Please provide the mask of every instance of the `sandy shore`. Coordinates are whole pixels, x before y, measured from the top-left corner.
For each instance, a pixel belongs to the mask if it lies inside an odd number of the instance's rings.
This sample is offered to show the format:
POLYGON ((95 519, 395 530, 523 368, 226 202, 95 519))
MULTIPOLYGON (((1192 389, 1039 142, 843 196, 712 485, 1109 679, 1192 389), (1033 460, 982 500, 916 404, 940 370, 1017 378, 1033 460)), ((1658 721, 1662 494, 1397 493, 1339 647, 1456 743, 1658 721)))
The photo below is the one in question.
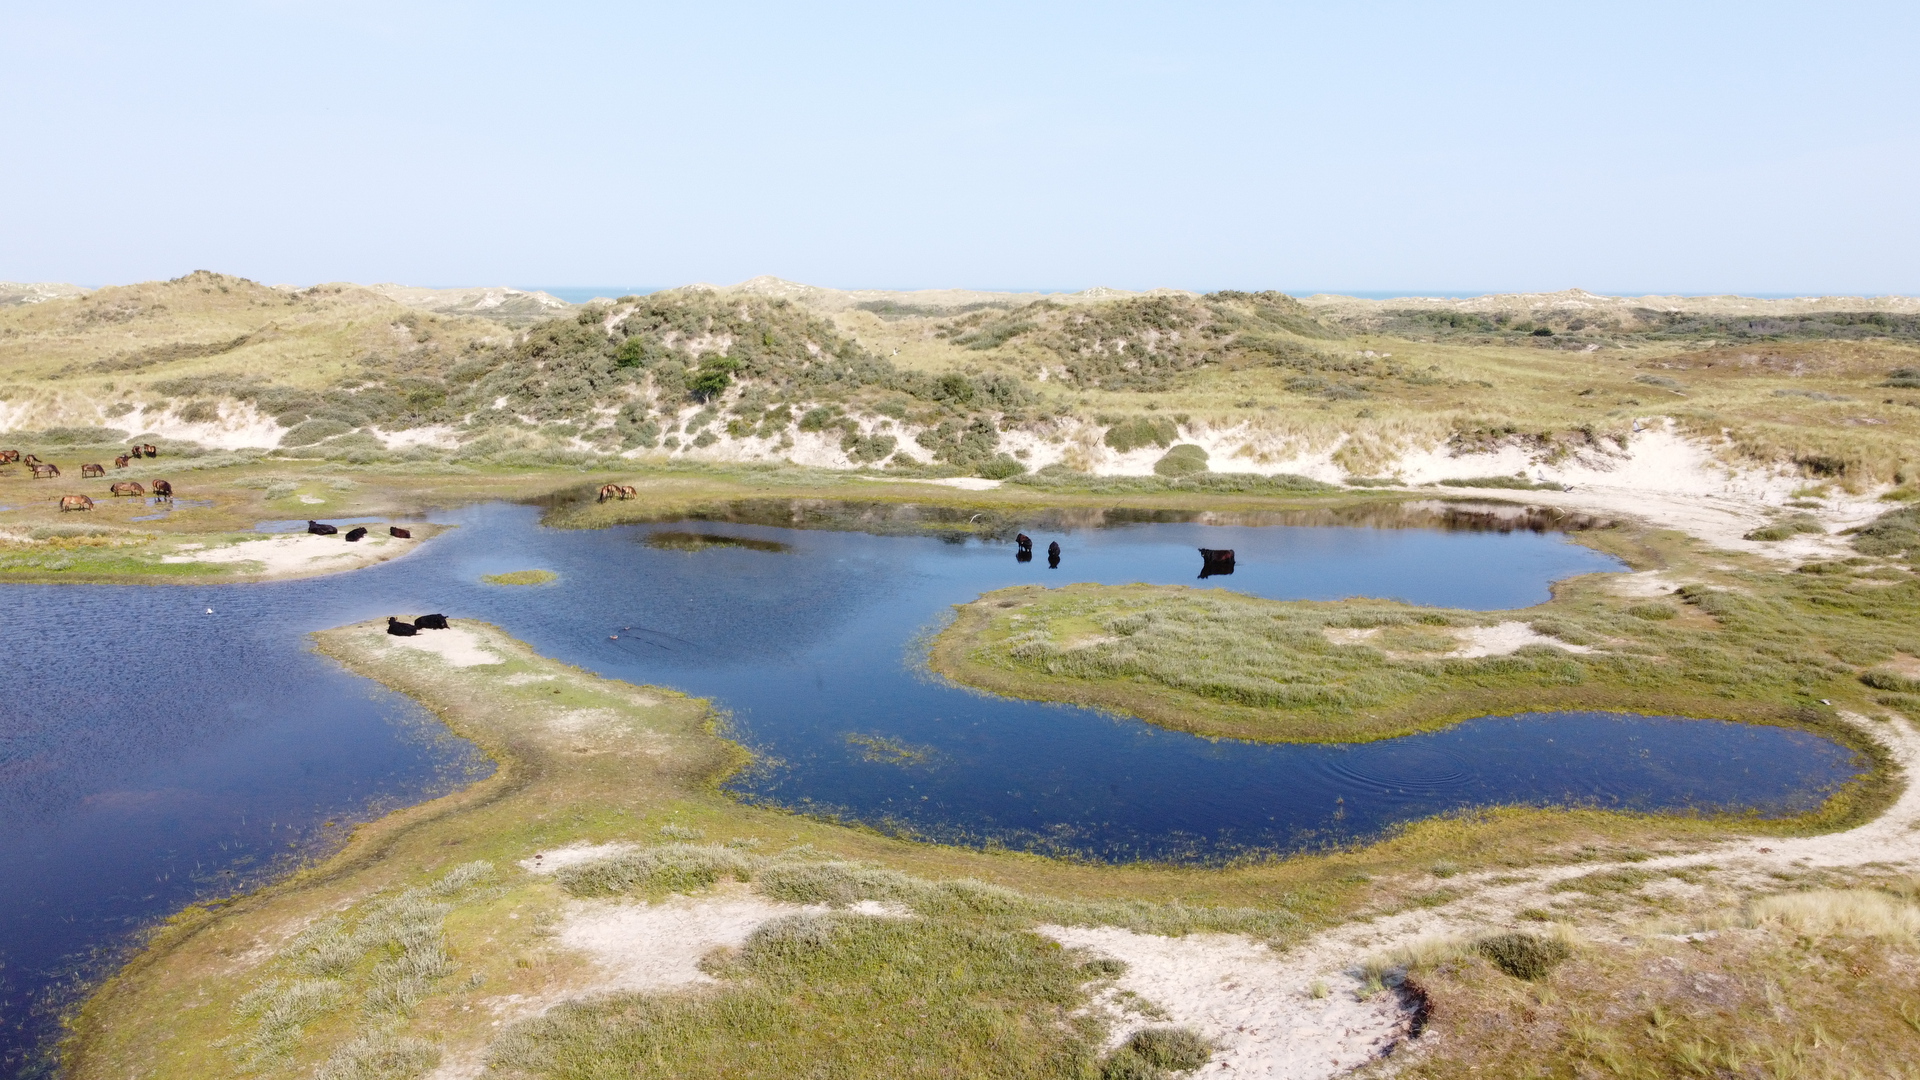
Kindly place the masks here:
POLYGON ((248 579, 261 581, 290 579, 351 571, 402 557, 417 549, 427 537, 404 539, 371 533, 360 542, 348 543, 339 535, 323 536, 303 532, 243 540, 223 546, 182 545, 160 561, 167 563, 204 563, 237 565, 248 579), (259 569, 247 569, 245 564, 256 564, 259 569))

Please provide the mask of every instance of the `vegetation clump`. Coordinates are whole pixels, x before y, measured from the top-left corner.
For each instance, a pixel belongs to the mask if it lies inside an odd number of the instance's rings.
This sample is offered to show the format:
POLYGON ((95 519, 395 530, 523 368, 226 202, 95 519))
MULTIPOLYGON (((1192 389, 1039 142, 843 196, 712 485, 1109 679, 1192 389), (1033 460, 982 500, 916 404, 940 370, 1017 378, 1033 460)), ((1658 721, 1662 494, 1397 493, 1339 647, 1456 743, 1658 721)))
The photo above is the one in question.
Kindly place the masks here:
POLYGON ((1571 957, 1572 949, 1567 942, 1559 938, 1523 933, 1507 933, 1481 939, 1475 943, 1474 950, 1503 972, 1516 979, 1535 981, 1545 978, 1555 967, 1571 957))
POLYGON ((481 580, 488 584, 504 586, 530 586, 548 584, 558 579, 559 575, 553 571, 542 569, 530 569, 482 576, 481 580))

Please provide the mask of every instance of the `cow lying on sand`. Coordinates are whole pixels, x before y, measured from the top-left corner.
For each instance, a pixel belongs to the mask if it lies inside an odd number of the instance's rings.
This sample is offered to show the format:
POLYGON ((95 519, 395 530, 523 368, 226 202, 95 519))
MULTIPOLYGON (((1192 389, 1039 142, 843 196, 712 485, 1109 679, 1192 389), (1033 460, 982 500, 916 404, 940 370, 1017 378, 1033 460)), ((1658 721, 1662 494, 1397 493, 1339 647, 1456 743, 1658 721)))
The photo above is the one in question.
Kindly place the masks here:
POLYGON ((418 633, 416 626, 393 617, 389 617, 386 631, 389 635, 398 636, 414 636, 418 633))
POLYGON ((415 626, 419 629, 450 629, 449 622, 444 614, 435 613, 419 616, 415 621, 415 626))
POLYGON ((338 530, 336 526, 311 520, 309 520, 307 526, 308 533, 315 535, 332 535, 337 534, 338 530))

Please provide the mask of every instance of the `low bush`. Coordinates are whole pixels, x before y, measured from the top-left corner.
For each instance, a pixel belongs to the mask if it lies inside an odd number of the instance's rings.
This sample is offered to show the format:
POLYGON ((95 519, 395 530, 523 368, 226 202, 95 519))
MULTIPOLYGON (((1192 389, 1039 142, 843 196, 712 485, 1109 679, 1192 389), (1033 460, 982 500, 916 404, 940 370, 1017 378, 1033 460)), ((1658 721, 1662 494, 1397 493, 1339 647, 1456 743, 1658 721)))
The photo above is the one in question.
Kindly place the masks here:
POLYGON ((1170 418, 1138 416, 1119 421, 1111 425, 1104 434, 1103 441, 1106 446, 1123 453, 1150 445, 1169 447, 1178 436, 1177 426, 1170 418))
POLYGON ((1474 950, 1503 972, 1517 979, 1536 981, 1546 977, 1558 965, 1571 957, 1573 949, 1562 939, 1515 932, 1485 938, 1475 943, 1474 950))
POLYGON ((1203 447, 1192 444, 1181 444, 1173 447, 1155 463, 1154 471, 1157 475, 1169 477, 1182 477, 1207 472, 1209 456, 1203 447))

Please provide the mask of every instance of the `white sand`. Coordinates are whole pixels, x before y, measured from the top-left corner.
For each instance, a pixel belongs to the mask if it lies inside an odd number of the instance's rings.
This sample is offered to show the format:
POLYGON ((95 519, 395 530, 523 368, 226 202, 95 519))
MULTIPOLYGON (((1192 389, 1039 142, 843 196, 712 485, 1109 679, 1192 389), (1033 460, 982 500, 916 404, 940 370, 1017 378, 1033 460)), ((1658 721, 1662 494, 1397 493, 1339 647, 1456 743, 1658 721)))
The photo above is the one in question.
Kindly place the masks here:
POLYGON ((437 656, 450 666, 462 668, 506 663, 504 658, 483 646, 481 640, 472 632, 456 625, 444 630, 421 630, 413 637, 390 636, 386 639, 391 646, 412 649, 437 656))
POLYGON ((403 556, 416 549, 421 541, 371 535, 356 543, 346 543, 339 537, 297 533, 241 541, 222 547, 198 549, 166 556, 160 561, 168 563, 258 563, 262 569, 252 572, 262 579, 283 579, 333 573, 361 568, 403 556))
POLYGON ((585 953, 594 961, 600 977, 587 993, 627 990, 663 990, 716 981, 698 968, 699 961, 715 948, 740 946, 761 924, 779 917, 827 909, 777 903, 743 892, 697 899, 681 897, 657 904, 582 901, 570 903, 555 938, 559 945, 585 953))
POLYGON ((1199 1074, 1302 1080, 1333 1076, 1378 1058, 1406 1035, 1414 1017, 1397 994, 1386 992, 1361 1000, 1358 980, 1337 968, 1324 970, 1278 957, 1262 944, 1236 935, 1200 934, 1171 938, 1112 928, 1042 926, 1037 931, 1067 946, 1083 948, 1124 961, 1129 968, 1117 981, 1120 989, 1135 993, 1166 1012, 1167 1020, 1152 1020, 1122 1011, 1110 996, 1105 1003, 1114 1023, 1108 1044, 1116 1046, 1142 1027, 1163 1023, 1192 1026, 1219 1048, 1199 1074), (1316 1000, 1309 991, 1316 979, 1327 984, 1328 994, 1316 1000))
MULTIPOLYGON (((1429 654, 1437 657, 1469 659, 1510 654, 1529 645, 1544 645, 1576 653, 1591 653, 1592 647, 1570 644, 1534 631, 1528 623, 1509 621, 1487 627, 1455 628, 1429 628, 1447 634, 1460 641, 1460 647, 1450 652, 1429 654)), ((1358 629, 1323 627, 1323 634, 1331 643, 1344 645, 1366 644, 1380 634, 1380 628, 1358 629)))
POLYGON ((575 844, 539 853, 518 863, 523 869, 536 874, 548 874, 567 867, 593 862, 627 853, 639 846, 630 842, 612 842, 604 844, 575 844))

